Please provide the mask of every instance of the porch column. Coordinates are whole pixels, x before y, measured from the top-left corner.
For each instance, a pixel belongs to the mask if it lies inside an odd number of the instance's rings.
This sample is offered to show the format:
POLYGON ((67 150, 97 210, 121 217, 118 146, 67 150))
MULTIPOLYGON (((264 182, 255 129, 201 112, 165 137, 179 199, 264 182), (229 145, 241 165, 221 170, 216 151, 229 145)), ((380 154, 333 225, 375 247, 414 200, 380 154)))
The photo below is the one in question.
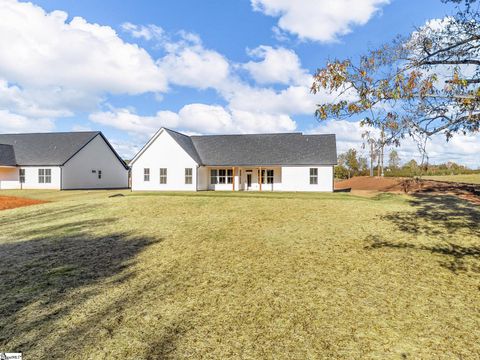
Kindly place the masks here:
POLYGON ((232 167, 232 191, 235 191, 235 178, 236 180, 235 171, 235 167, 232 167))

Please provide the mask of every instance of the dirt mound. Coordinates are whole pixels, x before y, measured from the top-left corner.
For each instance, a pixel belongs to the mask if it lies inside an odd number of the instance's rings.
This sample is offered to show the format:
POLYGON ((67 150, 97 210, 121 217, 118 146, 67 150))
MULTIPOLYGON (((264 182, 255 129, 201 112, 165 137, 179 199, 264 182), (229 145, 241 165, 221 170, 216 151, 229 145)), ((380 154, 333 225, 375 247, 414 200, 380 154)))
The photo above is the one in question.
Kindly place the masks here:
POLYGON ((350 179, 337 182, 335 185, 336 190, 350 189, 354 191, 358 190, 363 191, 374 191, 398 193, 408 193, 412 194, 419 193, 426 193, 438 195, 453 195, 480 205, 480 185, 460 183, 435 181, 436 180, 425 180, 406 178, 354 177, 350 179))
POLYGON ((30 199, 16 197, 4 196, 0 196, 0 210, 12 209, 14 208, 32 205, 38 204, 45 203, 45 201, 30 199))
POLYGON ((335 188, 339 190, 343 189, 362 190, 370 190, 386 192, 402 192, 401 180, 397 178, 368 177, 364 176, 360 176, 358 177, 354 177, 347 180, 340 181, 335 184, 335 188))

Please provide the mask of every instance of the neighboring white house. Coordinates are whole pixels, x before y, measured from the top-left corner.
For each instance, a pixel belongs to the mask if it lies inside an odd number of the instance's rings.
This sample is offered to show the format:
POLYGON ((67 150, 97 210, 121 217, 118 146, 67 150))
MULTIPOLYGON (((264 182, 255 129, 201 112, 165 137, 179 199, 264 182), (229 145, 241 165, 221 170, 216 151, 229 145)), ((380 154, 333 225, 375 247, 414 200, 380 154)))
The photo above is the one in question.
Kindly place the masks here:
POLYGON ((334 170, 337 160, 335 135, 304 135, 300 133, 188 136, 162 127, 131 161, 132 190, 155 191, 159 190, 174 191, 220 190, 237 191, 315 191, 332 192, 334 188, 334 170))
POLYGON ((0 134, 0 189, 95 189, 128 188, 128 167, 115 151, 101 132, 65 132, 63 133, 7 134, 0 134))

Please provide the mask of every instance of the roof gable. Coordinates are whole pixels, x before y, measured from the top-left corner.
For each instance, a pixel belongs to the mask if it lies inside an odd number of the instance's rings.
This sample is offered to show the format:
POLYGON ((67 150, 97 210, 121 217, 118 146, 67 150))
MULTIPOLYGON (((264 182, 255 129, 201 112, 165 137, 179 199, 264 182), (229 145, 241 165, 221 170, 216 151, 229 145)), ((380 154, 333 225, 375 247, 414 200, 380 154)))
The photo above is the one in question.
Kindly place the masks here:
POLYGON ((97 131, 89 132, 72 132, 50 133, 10 134, 0 134, 0 143, 9 145, 13 147, 15 153, 16 165, 23 166, 62 166, 98 135, 102 136, 116 156, 126 168, 128 168, 101 133, 97 131))
POLYGON ((190 137, 184 134, 165 128, 160 128, 150 139, 134 157, 129 164, 131 167, 163 133, 168 134, 186 153, 189 156, 199 165, 201 165, 201 160, 190 137))

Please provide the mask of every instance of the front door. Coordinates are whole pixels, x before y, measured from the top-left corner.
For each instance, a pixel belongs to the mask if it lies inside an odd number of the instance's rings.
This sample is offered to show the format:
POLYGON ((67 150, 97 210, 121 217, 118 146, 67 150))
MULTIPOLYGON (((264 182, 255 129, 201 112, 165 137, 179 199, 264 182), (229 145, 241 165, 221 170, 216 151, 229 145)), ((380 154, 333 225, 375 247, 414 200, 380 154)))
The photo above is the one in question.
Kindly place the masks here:
POLYGON ((251 189, 252 183, 252 175, 251 173, 247 173, 247 190, 251 189))

